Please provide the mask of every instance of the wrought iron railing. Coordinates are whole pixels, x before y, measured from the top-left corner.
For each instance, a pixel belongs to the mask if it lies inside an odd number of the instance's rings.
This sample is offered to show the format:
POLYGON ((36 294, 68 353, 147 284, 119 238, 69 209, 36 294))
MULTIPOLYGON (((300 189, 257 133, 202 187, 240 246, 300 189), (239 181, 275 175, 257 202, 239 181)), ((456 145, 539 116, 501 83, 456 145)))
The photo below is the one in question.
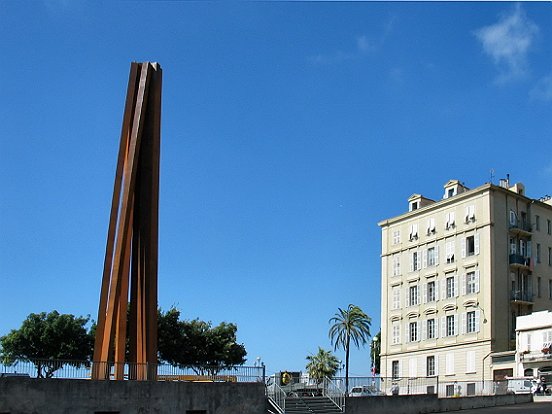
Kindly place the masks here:
POLYGON ((265 366, 238 366, 225 368, 208 366, 200 366, 180 367, 167 364, 141 364, 129 363, 117 364, 110 362, 97 362, 70 360, 44 360, 17 360, 6 363, 0 363, 0 376, 24 376, 36 378, 88 379, 94 378, 131 380, 133 379, 144 380, 148 379, 162 381, 219 382, 265 382, 265 366))

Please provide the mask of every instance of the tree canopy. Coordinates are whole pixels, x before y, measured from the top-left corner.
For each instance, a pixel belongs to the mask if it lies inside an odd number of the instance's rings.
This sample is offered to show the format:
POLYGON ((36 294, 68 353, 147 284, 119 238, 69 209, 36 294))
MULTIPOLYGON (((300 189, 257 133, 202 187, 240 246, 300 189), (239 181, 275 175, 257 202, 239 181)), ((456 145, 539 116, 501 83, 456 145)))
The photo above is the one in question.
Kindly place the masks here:
POLYGON ((92 353, 93 335, 87 330, 86 326, 90 319, 89 317, 78 317, 68 314, 61 314, 54 310, 49 313, 43 312, 38 314, 32 313, 24 320, 20 328, 13 330, 8 334, 0 338, 0 356, 3 363, 11 364, 16 360, 32 361, 37 368, 37 377, 52 377, 55 371, 63 365, 58 361, 65 361, 71 365, 81 365, 90 359, 92 353))
POLYGON ((235 324, 223 322, 215 327, 209 322, 202 321, 198 319, 180 321, 180 310, 173 308, 165 313, 159 311, 158 326, 158 335, 159 339, 158 348, 160 359, 176 366, 183 367, 189 367, 199 374, 215 374, 222 369, 244 364, 246 360, 246 351, 243 344, 238 344, 236 334, 238 328, 235 324))
POLYGON ((332 378, 336 374, 339 368, 339 361, 335 355, 333 355, 331 351, 327 351, 320 347, 319 346, 317 354, 307 356, 306 358, 308 362, 306 368, 310 378, 315 379, 319 384, 325 377, 332 378))
POLYGON ((359 307, 350 303, 346 310, 339 308, 337 313, 328 321, 331 325, 329 331, 329 336, 335 349, 340 348, 344 349, 346 354, 345 366, 346 370, 346 389, 348 393, 349 362, 350 348, 351 340, 358 349, 361 345, 365 345, 368 339, 371 335, 370 332, 371 318, 359 307))

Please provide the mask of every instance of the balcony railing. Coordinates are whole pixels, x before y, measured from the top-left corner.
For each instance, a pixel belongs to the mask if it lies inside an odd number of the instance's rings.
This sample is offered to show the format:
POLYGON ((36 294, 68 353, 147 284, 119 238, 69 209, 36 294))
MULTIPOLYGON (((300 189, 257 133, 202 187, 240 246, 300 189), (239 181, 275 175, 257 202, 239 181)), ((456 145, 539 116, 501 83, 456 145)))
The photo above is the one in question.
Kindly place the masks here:
POLYGON ((510 254, 509 257, 509 261, 510 265, 518 265, 523 266, 530 267, 530 258, 517 254, 510 254))
POLYGON ((512 291, 511 292, 511 299, 512 301, 533 302, 533 294, 530 292, 522 291, 518 290, 514 290, 512 291))
POLYGON ((510 223, 510 231, 514 232, 531 233, 532 229, 529 223, 522 222, 518 222, 514 224, 510 223))
POLYGON ((532 351, 530 352, 526 352, 521 354, 521 360, 525 362, 537 362, 552 361, 552 354, 550 353, 544 353, 540 351, 532 351))

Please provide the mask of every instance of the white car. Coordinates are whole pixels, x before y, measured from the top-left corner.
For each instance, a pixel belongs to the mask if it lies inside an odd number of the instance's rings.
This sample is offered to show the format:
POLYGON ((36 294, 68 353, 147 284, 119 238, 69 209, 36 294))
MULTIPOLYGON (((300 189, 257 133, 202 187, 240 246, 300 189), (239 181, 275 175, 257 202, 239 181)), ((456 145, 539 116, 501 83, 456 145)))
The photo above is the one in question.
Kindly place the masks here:
POLYGON ((349 394, 350 397, 355 397, 376 396, 382 396, 383 394, 375 389, 373 386, 356 386, 351 389, 351 390, 349 394))

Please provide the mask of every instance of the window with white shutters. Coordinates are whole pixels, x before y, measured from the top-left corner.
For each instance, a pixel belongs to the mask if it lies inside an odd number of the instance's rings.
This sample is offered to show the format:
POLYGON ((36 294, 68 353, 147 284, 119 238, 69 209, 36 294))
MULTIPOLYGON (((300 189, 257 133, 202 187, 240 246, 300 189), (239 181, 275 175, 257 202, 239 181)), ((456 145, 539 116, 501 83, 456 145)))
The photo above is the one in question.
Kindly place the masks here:
POLYGON ((446 374, 447 375, 453 375, 455 374, 454 363, 455 365, 454 357, 454 353, 450 352, 445 354, 446 374))

